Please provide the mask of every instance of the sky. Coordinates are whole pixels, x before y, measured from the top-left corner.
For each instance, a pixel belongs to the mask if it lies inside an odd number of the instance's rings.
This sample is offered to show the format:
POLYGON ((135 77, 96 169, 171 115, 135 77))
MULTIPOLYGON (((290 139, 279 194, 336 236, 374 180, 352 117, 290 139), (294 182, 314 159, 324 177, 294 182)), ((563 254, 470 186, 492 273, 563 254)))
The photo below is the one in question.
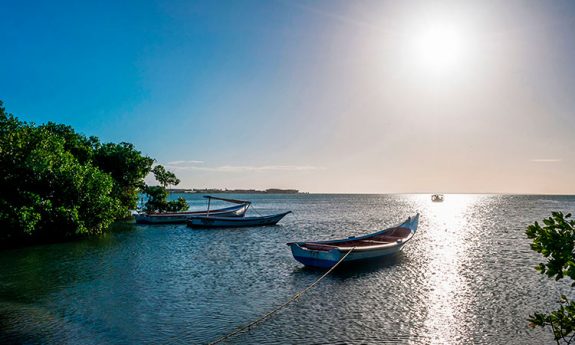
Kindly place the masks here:
POLYGON ((575 63, 575 3, 567 1, 309 1, 305 0, 179 1, 0 1, 0 98, 7 110, 23 120, 39 123, 50 121, 72 125, 79 133, 98 136, 102 141, 129 142, 177 174, 183 188, 293 188, 309 192, 344 193, 478 193, 575 194, 575 63))

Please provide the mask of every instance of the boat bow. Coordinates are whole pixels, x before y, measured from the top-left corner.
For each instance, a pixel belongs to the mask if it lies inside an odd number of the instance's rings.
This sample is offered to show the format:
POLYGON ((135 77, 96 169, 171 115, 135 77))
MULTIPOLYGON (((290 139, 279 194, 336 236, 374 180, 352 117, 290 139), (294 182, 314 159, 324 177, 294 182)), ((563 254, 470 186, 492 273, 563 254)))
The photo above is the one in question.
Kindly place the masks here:
POLYGON ((404 245, 412 238, 417 230, 419 219, 419 212, 415 216, 409 217, 403 222, 398 225, 373 233, 356 237, 352 236, 346 239, 320 241, 298 242, 286 243, 290 246, 294 258, 305 265, 323 268, 329 268, 339 261, 346 253, 353 249, 353 252, 344 260, 348 262, 379 258, 383 256, 395 253, 401 250, 404 245))

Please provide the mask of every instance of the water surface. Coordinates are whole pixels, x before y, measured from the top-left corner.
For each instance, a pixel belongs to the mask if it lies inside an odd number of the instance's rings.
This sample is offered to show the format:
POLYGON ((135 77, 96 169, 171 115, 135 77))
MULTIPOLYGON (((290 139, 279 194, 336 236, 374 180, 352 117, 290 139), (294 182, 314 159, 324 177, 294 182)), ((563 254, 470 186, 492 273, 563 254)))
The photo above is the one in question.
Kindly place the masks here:
MULTIPOLYGON (((71 344, 196 344, 207 343, 261 316, 316 280, 323 272, 305 268, 293 259, 285 242, 312 239, 330 239, 366 233, 394 224, 417 211, 421 212, 420 226, 416 235, 400 254, 375 264, 336 271, 296 302, 256 328, 229 340, 230 344, 337 344, 341 343, 468 344, 537 344, 553 342, 550 334, 541 330, 528 330, 526 319, 531 312, 551 309, 561 293, 571 294, 567 282, 558 284, 538 274, 533 268, 540 260, 539 255, 531 251, 524 232, 527 225, 548 215, 555 210, 574 211, 575 197, 540 196, 448 195, 443 203, 431 203, 429 195, 310 195, 227 195, 252 200, 259 214, 267 214, 287 210, 295 211, 273 227, 214 230, 192 230, 183 225, 150 226, 127 223, 117 224, 113 232, 101 238, 72 243, 38 246, 0 252, 0 342, 71 344)), ((202 208, 205 202, 197 195, 183 194, 195 208, 202 208)))

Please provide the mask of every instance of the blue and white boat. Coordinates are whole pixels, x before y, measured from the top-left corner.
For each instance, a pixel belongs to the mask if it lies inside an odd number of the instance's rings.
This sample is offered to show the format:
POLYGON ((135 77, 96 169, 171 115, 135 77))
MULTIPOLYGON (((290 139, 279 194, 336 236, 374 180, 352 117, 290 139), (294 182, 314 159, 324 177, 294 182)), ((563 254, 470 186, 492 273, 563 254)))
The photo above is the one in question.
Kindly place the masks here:
POLYGON ((419 212, 415 216, 409 217, 403 222, 395 226, 373 233, 357 237, 353 236, 345 239, 322 241, 298 242, 286 243, 290 246, 293 255, 296 260, 307 266, 323 268, 329 268, 333 266, 337 263, 349 252, 349 254, 342 263, 357 263, 365 260, 376 259, 399 252, 403 247, 414 235, 417 229, 419 218, 419 212))
POLYGON ((199 228, 229 228, 244 227, 267 226, 276 224, 284 217, 292 211, 288 211, 284 213, 266 216, 259 216, 236 218, 213 216, 195 216, 190 218, 187 222, 187 226, 198 229, 199 228))
POLYGON ((198 216, 206 216, 211 215, 221 217, 243 217, 251 204, 251 202, 239 200, 214 197, 210 196, 203 196, 208 199, 208 205, 207 210, 184 212, 146 213, 138 213, 134 215, 137 224, 171 224, 186 223, 191 217, 198 216), (210 210, 210 203, 212 199, 238 204, 233 206, 225 208, 210 210))

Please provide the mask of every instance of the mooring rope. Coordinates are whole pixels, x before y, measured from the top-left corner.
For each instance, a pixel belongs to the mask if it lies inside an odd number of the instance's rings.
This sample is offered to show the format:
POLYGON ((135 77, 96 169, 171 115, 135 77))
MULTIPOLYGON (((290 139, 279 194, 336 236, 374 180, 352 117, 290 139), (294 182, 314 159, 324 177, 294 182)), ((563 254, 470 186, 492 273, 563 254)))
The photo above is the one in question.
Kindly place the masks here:
POLYGON ((262 322, 280 310, 284 308, 294 301, 300 297, 306 292, 312 288, 324 278, 332 272, 356 247, 353 247, 333 266, 319 278, 310 285, 304 289, 295 294, 287 301, 266 314, 244 327, 240 328, 233 332, 221 337, 214 341, 209 343, 209 345, 212 345, 220 343, 231 337, 250 329, 253 326, 262 322))
POLYGON ((261 216, 263 215, 259 213, 253 205, 251 206, 253 207, 251 207, 254 212, 260 216, 261 216))

